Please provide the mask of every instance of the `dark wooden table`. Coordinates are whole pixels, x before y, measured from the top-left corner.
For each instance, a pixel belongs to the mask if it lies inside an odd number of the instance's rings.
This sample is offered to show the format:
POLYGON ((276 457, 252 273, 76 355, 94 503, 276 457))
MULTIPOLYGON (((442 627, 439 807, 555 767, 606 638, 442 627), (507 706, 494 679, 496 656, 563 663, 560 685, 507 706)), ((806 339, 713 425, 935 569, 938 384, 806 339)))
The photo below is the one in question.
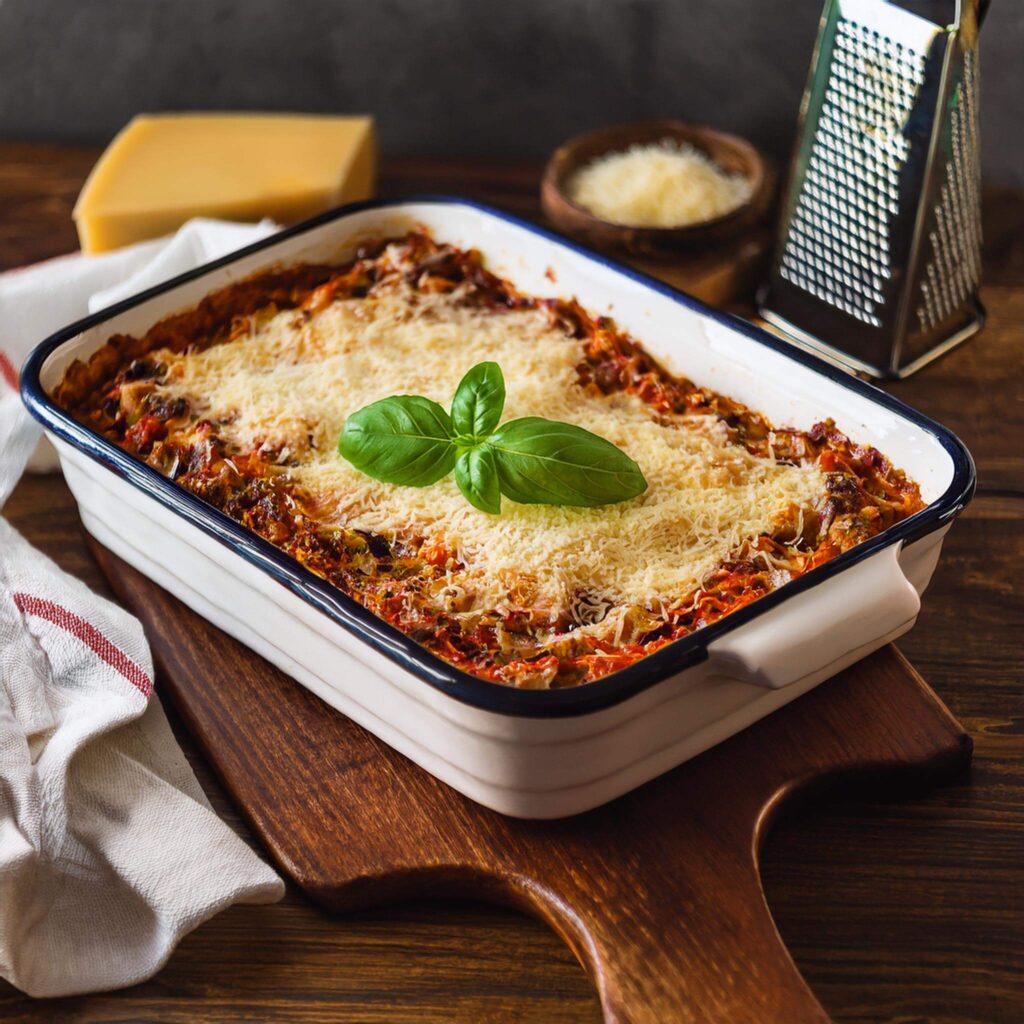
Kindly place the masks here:
MULTIPOLYGON (((969 777, 913 799, 857 794, 807 809, 778 829, 763 854, 763 875, 778 927, 811 985, 838 1022, 1024 1022, 1024 589, 1024 384, 1024 193, 989 192, 985 208, 987 328, 979 337, 892 391, 955 429, 972 449, 979 467, 979 496, 952 532, 918 625, 900 645, 974 736, 976 757, 969 777)), ((0 1018, 13 1021, 306 1022, 597 1022, 598 1002, 574 957, 545 926, 511 912, 477 905, 411 905, 341 919, 328 917, 291 891, 281 905, 230 909, 188 936, 156 979, 121 992, 37 1004, 0 982, 0 1018)), ((0 144, 0 269, 75 249, 70 208, 97 150, 0 144)), ((537 217, 537 169, 420 159, 389 162, 384 168, 383 192, 447 191, 477 197, 537 217)), ((3 514, 59 564, 104 593, 107 587, 86 550, 73 502, 60 478, 28 477, 19 485, 3 514)), ((245 829, 180 726, 180 741, 217 809, 243 834, 245 829)))

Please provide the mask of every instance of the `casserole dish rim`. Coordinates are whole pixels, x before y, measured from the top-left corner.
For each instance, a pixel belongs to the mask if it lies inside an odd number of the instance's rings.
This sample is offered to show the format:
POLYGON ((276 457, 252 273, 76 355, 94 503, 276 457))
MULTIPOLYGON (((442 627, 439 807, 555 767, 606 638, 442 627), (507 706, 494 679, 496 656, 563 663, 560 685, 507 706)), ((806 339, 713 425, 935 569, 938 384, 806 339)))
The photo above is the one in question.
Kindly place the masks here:
POLYGON ((75 322, 49 336, 31 352, 22 370, 21 392, 30 413, 50 431, 253 564, 364 643, 447 696, 474 708, 499 714, 536 718, 574 717, 610 708, 706 659, 711 643, 796 595, 818 585, 890 545, 910 543, 944 526, 966 506, 975 488, 975 469, 969 451, 952 432, 894 397, 737 316, 717 310, 642 273, 521 218, 480 202, 455 196, 429 195, 367 200, 340 206, 177 276, 75 322), (954 473, 944 493, 920 511, 770 593, 716 621, 599 680, 562 689, 532 690, 487 681, 450 665, 264 539, 78 421, 54 402, 43 388, 40 377, 45 361, 62 345, 130 309, 242 259, 360 211, 401 207, 414 203, 465 207, 526 231, 581 258, 597 264, 781 354, 914 424, 937 441, 951 459, 954 473))

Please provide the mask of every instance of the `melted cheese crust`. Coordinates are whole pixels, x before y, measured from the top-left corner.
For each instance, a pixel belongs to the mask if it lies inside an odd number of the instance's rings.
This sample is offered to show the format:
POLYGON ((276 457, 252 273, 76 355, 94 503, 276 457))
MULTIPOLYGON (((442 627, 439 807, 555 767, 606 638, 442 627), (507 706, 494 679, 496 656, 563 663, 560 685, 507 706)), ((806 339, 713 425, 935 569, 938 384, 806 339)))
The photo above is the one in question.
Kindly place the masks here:
POLYGON ((880 452, 844 436, 829 419, 806 428, 774 426, 757 412, 686 379, 669 375, 632 338, 571 300, 530 298, 488 272, 479 253, 443 245, 420 231, 399 238, 370 240, 343 265, 302 264, 277 268, 211 293, 196 307, 164 319, 142 336, 114 335, 85 362, 72 363, 53 396, 83 422, 266 540, 447 662, 482 678, 522 687, 570 686, 602 678, 770 593, 923 508, 919 488, 880 452), (500 517, 469 506, 450 478, 421 489, 383 484, 357 472, 335 452, 345 417, 368 403, 396 393, 423 394, 447 406, 464 372, 485 359, 501 364, 509 393, 503 419, 534 415, 575 423, 616 443, 640 464, 650 487, 628 502, 588 510, 504 502, 500 517))
POLYGON ((771 530, 790 507, 808 505, 823 489, 822 473, 812 465, 786 465, 755 456, 727 440, 724 426, 712 416, 657 416, 649 405, 631 394, 593 395, 579 385, 580 343, 553 326, 541 310, 484 311, 461 304, 458 294, 425 295, 403 287, 376 297, 339 300, 307 318, 288 310, 254 322, 248 334, 192 355, 153 354, 169 367, 164 391, 187 398, 198 416, 222 422, 219 435, 242 452, 266 446, 281 453, 291 481, 317 498, 324 523, 363 530, 401 541, 432 539, 454 553, 465 569, 453 574, 449 584, 464 591, 463 610, 538 608, 582 622, 622 605, 669 606, 699 584, 703 576, 743 543, 771 530), (447 406, 463 373, 483 360, 496 360, 505 375, 508 398, 503 419, 535 415, 574 423, 612 441, 639 463, 649 483, 648 491, 627 503, 589 509, 518 504, 505 499, 500 517, 470 507, 450 477, 424 489, 392 485, 364 476, 337 455, 336 443, 346 417, 372 401, 394 394, 422 394, 447 406))

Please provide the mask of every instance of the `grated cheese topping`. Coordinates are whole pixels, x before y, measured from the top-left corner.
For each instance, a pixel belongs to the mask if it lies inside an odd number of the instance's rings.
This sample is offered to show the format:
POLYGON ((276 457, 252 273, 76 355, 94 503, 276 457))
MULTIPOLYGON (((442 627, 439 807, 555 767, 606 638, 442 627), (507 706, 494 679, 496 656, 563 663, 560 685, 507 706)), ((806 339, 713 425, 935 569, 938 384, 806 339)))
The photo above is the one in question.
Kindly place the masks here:
POLYGON ((629 226, 663 228, 678 227, 710 220, 733 211, 750 198, 753 188, 744 175, 731 175, 693 146, 666 139, 658 143, 632 146, 625 151, 608 154, 593 161, 576 172, 568 182, 567 190, 571 200, 606 221, 629 226))
POLYGON ((199 416, 220 421, 219 435, 240 450, 274 450, 295 484, 315 496, 322 522, 381 534, 391 540, 434 540, 455 554, 465 568, 450 572, 447 583, 464 612, 533 608, 565 613, 585 628, 620 633, 630 605, 662 612, 698 586, 705 575, 741 545, 767 531, 824 492, 824 478, 815 465, 783 465, 728 442, 723 425, 711 416, 661 416, 632 394, 593 395, 578 385, 579 342, 560 331, 540 310, 484 311, 462 304, 459 293, 425 294, 402 285, 365 298, 340 299, 311 315, 287 311, 253 316, 248 333, 193 354, 153 353, 169 367, 160 391, 187 398, 199 416), (470 367, 484 360, 497 361, 505 375, 508 397, 502 421, 532 414, 574 423, 612 441, 638 462, 649 483, 647 492, 625 503, 589 509, 517 504, 504 498, 500 517, 469 506, 451 477, 423 489, 381 483, 358 472, 337 454, 337 440, 346 417, 368 403, 394 394, 422 394, 448 407, 459 380, 470 367))

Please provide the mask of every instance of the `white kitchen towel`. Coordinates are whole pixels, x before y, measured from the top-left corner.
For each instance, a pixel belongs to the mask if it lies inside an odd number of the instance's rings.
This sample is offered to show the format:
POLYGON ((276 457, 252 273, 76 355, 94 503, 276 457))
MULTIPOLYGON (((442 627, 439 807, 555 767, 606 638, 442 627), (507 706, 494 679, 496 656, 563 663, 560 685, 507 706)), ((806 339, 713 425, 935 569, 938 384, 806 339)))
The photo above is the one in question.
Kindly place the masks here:
MULTIPOLYGON (((274 902, 284 894, 281 878, 215 815, 176 743, 153 691, 150 653, 138 621, 60 570, 0 519, 0 976, 32 996, 59 996, 121 987, 141 981, 159 970, 183 935, 230 904, 274 902)), ((12 490, 40 434, 17 398, 17 369, 31 345, 73 318, 270 233, 274 225, 229 225, 206 221, 188 224, 174 238, 145 244, 102 257, 71 256, 0 276, 0 507, 12 490)))

